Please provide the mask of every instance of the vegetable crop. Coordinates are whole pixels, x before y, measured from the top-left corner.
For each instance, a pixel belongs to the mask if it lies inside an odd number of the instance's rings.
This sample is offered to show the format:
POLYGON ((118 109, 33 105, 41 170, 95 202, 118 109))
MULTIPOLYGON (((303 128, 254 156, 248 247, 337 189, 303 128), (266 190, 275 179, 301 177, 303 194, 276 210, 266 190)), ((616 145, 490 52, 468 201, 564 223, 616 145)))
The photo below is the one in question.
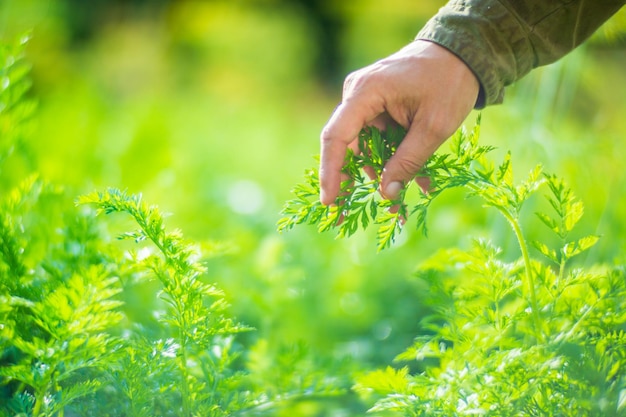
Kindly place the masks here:
POLYGON ((348 236, 373 224, 378 225, 378 250, 390 247, 405 222, 414 218, 418 229, 427 232, 427 214, 432 202, 445 191, 452 188, 464 188, 468 197, 480 199, 487 209, 494 210, 505 219, 517 244, 517 254, 508 254, 488 238, 477 238, 469 249, 443 249, 419 265, 414 282, 422 291, 433 313, 421 319, 423 333, 416 336, 414 344, 397 356, 395 366, 363 374, 353 388, 365 398, 376 401, 370 412, 398 412, 407 416, 452 416, 475 415, 503 416, 617 416, 626 413, 626 275, 623 266, 594 265, 583 268, 574 266, 574 259, 595 245, 600 237, 595 235, 575 237, 574 229, 583 214, 583 205, 564 181, 536 166, 519 184, 514 181, 512 158, 509 152, 499 165, 488 158, 491 147, 479 145, 479 127, 478 123, 470 133, 461 128, 451 139, 448 153, 437 153, 426 163, 420 175, 428 179, 429 189, 421 190, 413 202, 407 198, 407 189, 394 201, 383 201, 376 192, 383 166, 402 138, 403 130, 395 128, 382 132, 372 127, 364 128, 359 137, 359 154, 348 153, 344 170, 347 177, 334 206, 326 207, 318 203, 319 185, 316 169, 307 170, 306 182, 294 188, 295 198, 286 203, 278 229, 285 230, 302 223, 316 225, 320 231, 336 229, 339 237, 348 236), (545 210, 537 211, 534 219, 522 216, 523 208, 539 190, 544 190, 545 210), (529 242, 524 229, 545 226, 555 238, 529 242), (364 170, 377 174, 371 180, 364 170))

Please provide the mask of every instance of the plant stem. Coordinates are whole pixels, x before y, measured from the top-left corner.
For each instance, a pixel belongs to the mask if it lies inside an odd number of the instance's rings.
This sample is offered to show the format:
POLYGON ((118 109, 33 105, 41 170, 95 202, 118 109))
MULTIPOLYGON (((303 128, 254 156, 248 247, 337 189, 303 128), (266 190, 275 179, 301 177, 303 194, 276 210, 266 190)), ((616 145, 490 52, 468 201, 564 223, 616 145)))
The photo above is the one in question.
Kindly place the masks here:
POLYGON ((495 311, 495 320, 496 330, 498 334, 498 346, 500 351, 504 350, 503 349, 502 332, 501 317, 499 303, 500 305, 500 301, 499 297, 495 296, 494 295, 495 311))
POLYGON ((513 216, 511 213, 504 209, 499 208, 499 210, 509 222, 512 227, 517 239, 523 258, 525 269, 526 282, 529 295, 534 325, 535 335, 539 341, 543 341, 544 337, 541 327, 541 323, 539 315, 538 305, 535 288, 535 284, 533 272, 527 244, 525 239, 519 222, 517 216, 513 216))
POLYGON ((187 367, 187 346, 186 339, 185 330, 182 326, 180 329, 179 327, 180 349, 181 353, 180 360, 182 363, 179 364, 182 378, 182 383, 181 388, 183 416, 187 417, 191 416, 191 412, 189 399, 189 388, 188 384, 189 380, 189 375, 187 367))
POLYGON ((35 387, 35 402, 32 413, 32 417, 38 417, 41 413, 41 408, 45 401, 45 395, 48 390, 49 384, 45 382, 44 386, 35 387))
POLYGON ((563 260, 562 258, 559 267, 559 271, 558 275, 556 279, 555 288, 556 286, 557 291, 560 291, 560 286, 563 280, 565 272, 565 266, 566 262, 565 255, 563 255, 563 260))
POLYGON ((40 392, 37 392, 35 399, 35 404, 33 408, 32 415, 35 417, 39 416, 41 408, 41 406, 44 400, 43 395, 42 396, 40 392))

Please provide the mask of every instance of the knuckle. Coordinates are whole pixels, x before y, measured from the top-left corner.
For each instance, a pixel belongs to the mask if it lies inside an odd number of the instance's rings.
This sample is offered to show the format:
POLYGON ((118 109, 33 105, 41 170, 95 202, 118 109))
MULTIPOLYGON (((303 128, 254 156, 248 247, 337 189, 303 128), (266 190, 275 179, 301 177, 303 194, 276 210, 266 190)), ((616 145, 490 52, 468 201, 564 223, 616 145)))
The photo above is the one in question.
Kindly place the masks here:
POLYGON ((375 81, 377 77, 377 73, 370 70, 371 68, 367 67, 354 71, 347 75, 344 81, 343 88, 343 93, 344 97, 348 97, 358 91, 362 90, 375 81))
POLYGON ((446 114, 433 114, 429 119, 424 125, 424 129, 427 136, 435 139, 436 140, 442 140, 447 138, 454 133, 454 128, 452 128, 449 119, 446 114))
POLYGON ((395 162, 396 168, 403 178, 410 179, 418 173, 421 169, 423 165, 424 161, 422 161, 416 157, 404 157, 398 158, 395 162))
POLYGON ((343 86, 343 93, 344 97, 354 90, 359 83, 360 85, 360 79, 361 81, 362 77, 359 72, 360 71, 354 71, 346 76, 343 86))
POLYGON ((335 136, 332 127, 327 125, 322 130, 320 136, 320 140, 322 144, 327 144, 333 141, 333 139, 335 136))

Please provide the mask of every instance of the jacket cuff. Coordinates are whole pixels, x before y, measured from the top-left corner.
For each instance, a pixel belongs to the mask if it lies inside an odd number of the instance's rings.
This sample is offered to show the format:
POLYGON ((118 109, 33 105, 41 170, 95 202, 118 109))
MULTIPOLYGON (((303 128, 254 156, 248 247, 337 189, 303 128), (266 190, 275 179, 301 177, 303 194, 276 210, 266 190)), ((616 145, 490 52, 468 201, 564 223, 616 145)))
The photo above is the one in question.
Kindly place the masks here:
POLYGON ((489 105, 502 103, 504 96, 504 88, 532 70, 533 54, 532 48, 519 22, 508 10, 497 1, 453 0, 440 10, 417 35, 416 40, 427 40, 441 45, 459 57, 475 74, 480 84, 480 89, 475 108, 482 108, 489 105))

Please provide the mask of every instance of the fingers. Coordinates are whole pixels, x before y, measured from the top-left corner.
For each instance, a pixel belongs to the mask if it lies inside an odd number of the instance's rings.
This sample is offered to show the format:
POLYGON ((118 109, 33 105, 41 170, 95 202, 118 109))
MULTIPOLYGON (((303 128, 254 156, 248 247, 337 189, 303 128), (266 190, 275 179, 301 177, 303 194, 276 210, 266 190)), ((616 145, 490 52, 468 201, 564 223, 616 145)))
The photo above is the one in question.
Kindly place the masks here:
POLYGON ((428 130, 422 128, 419 123, 414 123, 409 129, 404 139, 395 153, 386 164, 381 179, 381 194, 388 199, 396 199, 401 190, 405 184, 414 179, 428 159, 436 150, 447 137, 438 137, 428 133, 428 130))
POLYGON ((420 177, 417 177, 415 180, 418 185, 424 193, 428 193, 432 190, 432 186, 430 177, 424 176, 420 177))
MULTIPOLYGON (((341 170, 343 166, 347 148, 351 147, 356 153, 357 149, 357 140, 360 130, 383 111, 383 106, 377 103, 379 101, 376 95, 361 94, 356 82, 347 82, 344 92, 344 100, 338 107, 322 131, 321 136, 320 184, 321 188, 320 201, 326 205, 333 204, 339 193, 342 176, 341 170)), ((348 80, 353 80, 349 76, 348 80)))
POLYGON ((341 180, 341 169, 343 165, 346 152, 349 144, 352 143, 360 130, 363 122, 357 118, 355 114, 345 110, 345 105, 341 104, 336 110, 327 124, 322 131, 321 136, 320 184, 321 188, 320 199, 322 204, 329 205, 334 202, 339 192, 341 180))
POLYGON ((406 52, 410 55, 412 74, 419 73, 417 80, 412 83, 412 91, 418 90, 422 94, 412 96, 412 98, 394 102, 387 109, 395 119, 400 115, 405 115, 408 128, 406 136, 384 168, 381 183, 381 192, 385 198, 395 199, 405 183, 414 179, 426 162, 445 140, 454 133, 472 110, 478 94, 479 85, 476 77, 463 61, 447 50, 435 44, 427 44, 407 46, 406 52), (413 55, 410 48, 417 48, 413 55), (412 103, 412 107, 405 104, 412 103))
POLYGON ((338 107, 323 130, 321 135, 320 198, 322 203, 328 205, 334 202, 340 190, 341 172, 347 147, 356 147, 356 139, 361 129, 369 123, 378 124, 384 115, 408 129, 407 135, 385 167, 382 177, 381 192, 385 198, 394 199, 405 184, 417 175, 426 161, 435 151, 461 124, 473 107, 477 97, 479 85, 476 77, 466 64, 448 50, 434 43, 423 41, 416 41, 389 57, 348 76, 344 85, 342 104, 338 107))

